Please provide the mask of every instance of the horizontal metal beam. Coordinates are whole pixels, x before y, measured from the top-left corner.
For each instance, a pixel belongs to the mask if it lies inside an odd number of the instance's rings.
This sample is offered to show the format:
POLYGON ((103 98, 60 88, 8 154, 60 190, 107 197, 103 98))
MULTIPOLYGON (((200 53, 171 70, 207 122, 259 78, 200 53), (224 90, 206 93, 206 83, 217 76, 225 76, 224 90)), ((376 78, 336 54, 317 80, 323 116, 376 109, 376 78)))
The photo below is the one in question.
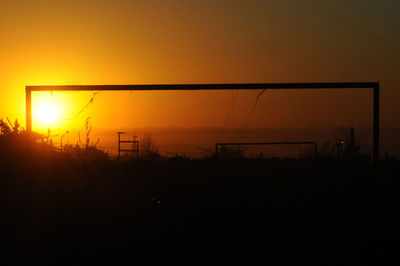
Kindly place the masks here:
POLYGON ((26 86, 26 91, 122 91, 126 90, 131 91, 172 90, 243 90, 266 89, 329 89, 352 88, 374 88, 380 85, 378 82, 328 82, 326 83, 241 83, 219 84, 149 84, 127 85, 52 85, 26 86))

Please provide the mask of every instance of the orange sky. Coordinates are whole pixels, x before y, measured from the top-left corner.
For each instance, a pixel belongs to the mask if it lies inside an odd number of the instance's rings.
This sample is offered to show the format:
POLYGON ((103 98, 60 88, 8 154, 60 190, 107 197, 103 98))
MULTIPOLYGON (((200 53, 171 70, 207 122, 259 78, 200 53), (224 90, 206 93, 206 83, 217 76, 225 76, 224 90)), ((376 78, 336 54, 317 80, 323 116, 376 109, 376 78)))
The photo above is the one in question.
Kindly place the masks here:
MULTIPOLYGON (((25 121, 24 85, 71 84, 221 83, 248 82, 307 82, 330 81, 380 81, 382 90, 382 126, 398 127, 400 77, 398 71, 400 64, 400 2, 395 0, 379 1, 196 1, 32 1, 0 0, 0 117, 25 121)), ((85 118, 90 115, 94 126, 100 128, 116 128, 136 126, 214 126, 223 125, 235 95, 231 91, 223 93, 207 92, 195 93, 161 92, 101 93, 89 108, 76 119, 70 121, 65 118, 79 111, 91 97, 91 93, 78 93, 72 96, 53 93, 52 99, 62 105, 59 123, 50 126, 68 128, 81 126, 85 118)), ((304 125, 368 125, 371 121, 371 96, 369 92, 358 91, 321 93, 323 92, 272 92, 264 95, 250 123, 254 126, 286 127, 304 125)), ((230 125, 239 124, 246 119, 256 94, 239 92, 230 125)))

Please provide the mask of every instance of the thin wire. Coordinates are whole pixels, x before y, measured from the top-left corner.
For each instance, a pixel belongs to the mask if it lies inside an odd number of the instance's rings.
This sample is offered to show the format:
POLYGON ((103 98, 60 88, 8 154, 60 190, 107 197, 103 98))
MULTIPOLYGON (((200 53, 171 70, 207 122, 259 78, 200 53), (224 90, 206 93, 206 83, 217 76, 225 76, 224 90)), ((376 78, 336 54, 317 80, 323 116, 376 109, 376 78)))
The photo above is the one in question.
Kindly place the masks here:
POLYGON ((234 95, 232 95, 233 97, 230 109, 225 120, 223 127, 221 130, 219 135, 217 139, 221 139, 222 136, 229 120, 232 114, 236 101, 238 95, 236 91, 234 95))
POLYGON ((95 97, 101 93, 101 92, 97 91, 99 92, 93 92, 93 95, 85 106, 83 106, 83 108, 72 117, 68 118, 63 118, 66 120, 72 120, 76 118, 82 113, 83 113, 83 111, 89 107, 89 105, 93 103, 95 99, 95 97))
POLYGON ((258 104, 260 98, 264 93, 266 90, 267 89, 262 89, 262 91, 258 91, 257 94, 257 96, 253 105, 241 128, 239 130, 237 135, 235 135, 233 140, 239 139, 243 137, 246 132, 249 125, 251 121, 251 119, 255 111, 258 104))
POLYGON ((286 89, 286 93, 288 101, 294 113, 299 124, 303 129, 304 127, 304 126, 300 117, 289 95, 287 90, 286 89))

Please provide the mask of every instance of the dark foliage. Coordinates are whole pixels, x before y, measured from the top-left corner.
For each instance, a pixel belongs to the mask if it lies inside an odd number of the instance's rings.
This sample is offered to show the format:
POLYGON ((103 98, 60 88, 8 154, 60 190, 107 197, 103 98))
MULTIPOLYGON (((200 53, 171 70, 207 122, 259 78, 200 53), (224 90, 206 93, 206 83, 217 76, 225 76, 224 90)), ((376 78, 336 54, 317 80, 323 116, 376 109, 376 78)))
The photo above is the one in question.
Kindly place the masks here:
POLYGON ((243 158, 219 160, 212 159, 194 160, 112 160, 102 156, 85 157, 86 148, 66 147, 65 153, 58 152, 48 143, 41 141, 40 137, 6 128, 1 124, 0 190, 2 239, 8 248, 18 252, 18 257, 9 252, 2 256, 3 265, 64 265, 77 265, 196 264, 245 265, 260 264, 285 265, 289 264, 326 265, 366 265, 387 264, 398 257, 383 245, 384 240, 400 238, 399 221, 396 212, 400 200, 398 175, 400 171, 397 160, 382 161, 378 185, 374 181, 374 170, 368 161, 361 160, 305 159, 292 160, 264 159, 248 160, 243 158), (80 154, 77 158, 70 154, 80 154))

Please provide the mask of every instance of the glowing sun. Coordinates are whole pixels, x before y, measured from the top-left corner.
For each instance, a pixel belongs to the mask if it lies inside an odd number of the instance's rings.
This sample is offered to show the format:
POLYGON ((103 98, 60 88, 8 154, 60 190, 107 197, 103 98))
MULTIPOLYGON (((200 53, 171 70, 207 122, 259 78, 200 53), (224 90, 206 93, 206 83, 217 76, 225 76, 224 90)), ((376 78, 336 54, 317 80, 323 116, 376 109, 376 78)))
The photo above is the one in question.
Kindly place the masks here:
POLYGON ((57 106, 50 102, 46 102, 39 105, 36 110, 36 115, 39 121, 45 124, 51 124, 57 121, 59 112, 59 110, 57 106))

